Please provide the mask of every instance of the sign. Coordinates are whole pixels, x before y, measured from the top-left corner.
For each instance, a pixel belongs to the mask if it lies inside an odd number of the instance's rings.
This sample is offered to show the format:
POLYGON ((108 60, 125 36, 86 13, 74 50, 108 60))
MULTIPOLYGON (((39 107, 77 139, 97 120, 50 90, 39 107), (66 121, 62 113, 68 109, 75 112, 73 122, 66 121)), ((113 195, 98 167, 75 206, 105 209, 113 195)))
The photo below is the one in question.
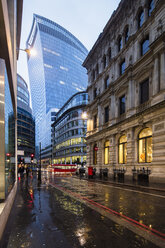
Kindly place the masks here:
POLYGON ((17 155, 25 156, 24 155, 24 150, 17 150, 17 155))

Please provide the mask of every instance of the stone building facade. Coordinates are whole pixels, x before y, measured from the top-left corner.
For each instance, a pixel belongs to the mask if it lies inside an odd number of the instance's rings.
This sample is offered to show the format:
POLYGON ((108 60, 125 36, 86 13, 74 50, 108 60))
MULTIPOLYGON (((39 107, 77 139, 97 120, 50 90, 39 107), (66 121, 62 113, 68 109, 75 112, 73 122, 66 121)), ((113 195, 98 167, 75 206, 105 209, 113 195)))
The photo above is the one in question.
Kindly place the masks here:
POLYGON ((163 182, 165 178, 165 0, 122 0, 117 9, 112 15, 84 62, 83 65, 88 71, 88 89, 89 103, 87 107, 88 116, 87 129, 87 165, 95 166, 98 172, 100 168, 108 168, 110 176, 113 175, 114 169, 119 169, 124 167, 126 170, 125 177, 132 177, 132 169, 148 168, 151 169, 150 181, 155 181, 163 182))

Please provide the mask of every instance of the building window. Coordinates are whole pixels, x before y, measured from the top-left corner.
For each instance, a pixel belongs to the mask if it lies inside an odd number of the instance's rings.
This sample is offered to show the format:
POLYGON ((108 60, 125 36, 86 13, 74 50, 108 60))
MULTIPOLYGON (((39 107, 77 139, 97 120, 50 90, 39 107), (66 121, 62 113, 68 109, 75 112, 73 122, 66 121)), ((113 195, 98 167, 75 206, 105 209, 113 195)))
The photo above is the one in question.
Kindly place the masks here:
POLYGON ((95 70, 93 70, 92 73, 92 79, 94 82, 95 78, 95 70))
POLYGON ((139 13, 138 18, 138 28, 141 28, 144 22, 144 11, 143 10, 139 13))
POLYGON ((126 44, 129 38, 129 31, 128 26, 125 31, 125 44, 126 44))
POLYGON ((93 94, 94 100, 97 96, 97 88, 94 88, 93 94))
POLYGON ((97 151, 98 149, 97 144, 95 144, 93 150, 93 164, 96 165, 97 163, 97 151))
POLYGON ((106 66, 106 62, 107 64, 106 60, 106 56, 104 54, 103 61, 103 67, 105 70, 106 66))
POLYGON ((143 129, 140 133, 138 137, 138 147, 139 163, 148 163, 152 162, 152 130, 150 128, 147 128, 143 129))
POLYGON ((126 164, 127 162, 127 139, 126 135, 124 135, 120 137, 119 142, 119 163, 122 164, 126 164))
POLYGON ((99 67, 97 63, 96 68, 96 74, 98 77, 99 71, 99 67))
POLYGON ((104 113, 104 120, 106 124, 109 120, 109 106, 107 106, 106 108, 105 106, 104 113))
POLYGON ((118 51, 119 53, 122 48, 122 37, 120 37, 118 41, 118 51))
POLYGON ((120 65, 120 75, 122 75, 125 71, 125 61, 124 59, 120 65))
POLYGON ((151 14, 154 8, 154 0, 150 0, 149 2, 148 15, 149 16, 151 16, 151 14))
POLYGON ((94 129, 97 128, 97 115, 98 114, 94 115, 93 124, 94 129))
POLYGON ((104 144, 104 164, 109 164, 109 152, 110 142, 108 141, 107 140, 104 144))
POLYGON ((110 83, 109 76, 107 76, 104 81, 105 89, 107 89, 110 83))
POLYGON ((109 63, 112 57, 111 47, 110 49, 109 47, 108 53, 109 63))
POLYGON ((142 104, 148 101, 149 99, 149 80, 148 79, 146 80, 140 84, 140 104, 142 104))
POLYGON ((142 56, 146 53, 148 52, 149 48, 149 37, 148 35, 144 41, 143 39, 143 42, 141 44, 141 56, 142 56))
POLYGON ((120 106, 119 104, 120 110, 120 112, 119 110, 120 114, 121 115, 125 113, 125 95, 123 95, 123 96, 119 98, 119 102, 120 106))

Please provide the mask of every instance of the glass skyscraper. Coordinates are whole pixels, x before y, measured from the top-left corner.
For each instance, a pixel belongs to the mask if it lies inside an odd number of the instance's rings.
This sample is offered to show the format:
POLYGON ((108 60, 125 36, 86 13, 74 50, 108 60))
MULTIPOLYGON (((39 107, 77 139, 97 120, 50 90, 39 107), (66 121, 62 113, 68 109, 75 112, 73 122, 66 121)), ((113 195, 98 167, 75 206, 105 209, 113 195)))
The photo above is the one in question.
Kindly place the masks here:
POLYGON ((53 117, 70 97, 77 92, 86 90, 87 84, 87 78, 86 71, 82 66, 83 61, 87 55, 88 51, 78 39, 65 29, 56 23, 38 15, 34 14, 33 23, 27 42, 27 48, 31 49, 33 48, 36 52, 36 56, 28 55, 28 67, 32 101, 33 116, 35 116, 36 126, 36 147, 41 143, 42 149, 51 145, 51 135, 49 126, 51 125, 51 118, 47 118, 47 115, 53 117), (50 139, 46 139, 49 135, 50 139))

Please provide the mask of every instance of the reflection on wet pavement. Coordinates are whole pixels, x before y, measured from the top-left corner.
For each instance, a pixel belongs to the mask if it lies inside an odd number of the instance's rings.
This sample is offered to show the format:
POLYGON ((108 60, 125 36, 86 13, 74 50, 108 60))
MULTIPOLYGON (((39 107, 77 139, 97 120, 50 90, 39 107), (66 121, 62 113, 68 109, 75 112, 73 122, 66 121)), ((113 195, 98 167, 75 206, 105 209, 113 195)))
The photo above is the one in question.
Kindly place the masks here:
MULTIPOLYGON (((50 186, 49 185, 49 181, 54 182, 73 191, 80 193, 89 198, 99 202, 103 203, 107 206, 115 207, 125 214, 129 212, 136 207, 131 204, 134 204, 134 201, 129 202, 129 197, 126 193, 112 191, 114 190, 99 185, 95 185, 89 182, 75 180, 72 178, 48 178, 44 175, 42 179, 42 184, 38 183, 37 178, 33 177, 19 182, 19 190, 8 225, 8 234, 6 234, 6 243, 4 247, 11 247, 16 248, 25 247, 36 248, 41 247, 54 248, 77 248, 81 247, 88 248, 94 247, 103 248, 156 248, 157 246, 141 237, 128 230, 128 229, 112 221, 82 203, 71 197, 50 186)), ((140 206, 136 206, 139 211, 137 215, 143 221, 148 218, 144 214, 146 209, 144 204, 140 201, 140 206)), ((150 211, 150 215, 154 213, 154 211, 150 211)))

